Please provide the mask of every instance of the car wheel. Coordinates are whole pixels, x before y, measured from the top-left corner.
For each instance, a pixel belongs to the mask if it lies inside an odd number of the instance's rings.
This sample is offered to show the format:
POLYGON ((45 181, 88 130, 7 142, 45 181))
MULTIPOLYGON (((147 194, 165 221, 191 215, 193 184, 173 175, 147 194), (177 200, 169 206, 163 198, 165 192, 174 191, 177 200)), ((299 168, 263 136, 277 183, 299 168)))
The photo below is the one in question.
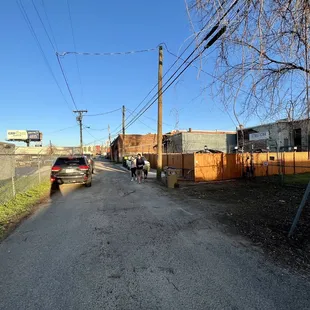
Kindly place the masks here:
POLYGON ((89 183, 88 181, 85 185, 85 187, 91 187, 92 185, 92 177, 91 177, 89 183))

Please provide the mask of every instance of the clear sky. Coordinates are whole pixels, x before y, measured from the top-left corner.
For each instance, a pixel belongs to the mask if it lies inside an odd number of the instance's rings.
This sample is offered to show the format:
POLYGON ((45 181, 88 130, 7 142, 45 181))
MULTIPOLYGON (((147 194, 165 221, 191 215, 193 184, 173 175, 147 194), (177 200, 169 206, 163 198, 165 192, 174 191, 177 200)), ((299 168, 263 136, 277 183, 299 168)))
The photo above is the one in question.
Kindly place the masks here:
MULTIPOLYGON (((71 111, 75 109, 60 70, 55 53, 41 24, 31 0, 21 0, 49 64, 64 95, 63 97, 20 10, 17 1, 0 1, 0 38, 1 42, 0 57, 0 102, 1 106, 0 121, 0 141, 6 140, 6 129, 37 129, 43 132, 43 145, 48 144, 50 139, 54 145, 79 145, 79 131, 75 116, 71 111)), ((76 50, 80 52, 121 52, 153 48, 164 42, 173 53, 177 54, 185 39, 192 34, 187 17, 183 0, 159 0, 153 1, 137 0, 133 1, 69 0, 76 50)), ((124 104, 129 111, 133 111, 157 82, 158 54, 157 50, 152 52, 117 56, 82 56, 66 55, 61 60, 78 109, 87 109, 89 114, 103 113, 120 108, 124 104)), ((189 68, 176 84, 164 94, 163 103, 164 133, 176 127, 176 110, 179 115, 178 129, 225 130, 234 130, 235 126, 230 117, 222 110, 223 106, 211 98, 209 89, 202 93, 202 89, 210 82, 210 77, 202 73, 197 80, 197 69, 189 68)), ((58 52, 75 51, 67 0, 33 0, 52 40, 54 36, 58 52)), ((94 117, 84 116, 84 125, 90 127, 84 134, 84 143, 94 143, 99 144, 106 141, 108 133, 106 129, 110 125, 112 133, 121 125, 121 110, 110 114, 94 117)), ((128 129, 128 133, 147 133, 156 131, 157 108, 155 103, 143 116, 128 129)), ((176 59, 164 50, 164 73, 176 59)), ((212 60, 212 54, 207 58, 212 60)))

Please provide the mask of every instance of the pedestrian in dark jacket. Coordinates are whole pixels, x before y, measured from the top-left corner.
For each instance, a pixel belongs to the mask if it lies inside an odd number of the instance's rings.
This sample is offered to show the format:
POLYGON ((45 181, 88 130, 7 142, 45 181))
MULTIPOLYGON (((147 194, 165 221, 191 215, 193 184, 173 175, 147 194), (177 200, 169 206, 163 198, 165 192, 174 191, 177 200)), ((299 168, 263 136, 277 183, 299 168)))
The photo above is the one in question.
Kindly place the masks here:
POLYGON ((140 184, 142 179, 143 169, 143 168, 145 164, 145 163, 142 157, 141 158, 141 154, 138 154, 136 161, 136 165, 137 169, 136 171, 137 173, 138 183, 140 184))

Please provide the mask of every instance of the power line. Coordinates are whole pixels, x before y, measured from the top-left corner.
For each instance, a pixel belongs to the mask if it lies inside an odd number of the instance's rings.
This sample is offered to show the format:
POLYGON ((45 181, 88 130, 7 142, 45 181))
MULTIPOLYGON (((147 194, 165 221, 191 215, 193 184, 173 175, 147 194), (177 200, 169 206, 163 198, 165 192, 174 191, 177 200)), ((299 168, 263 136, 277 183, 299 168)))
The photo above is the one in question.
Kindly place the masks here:
POLYGON ((66 76, 62 65, 58 54, 56 51, 56 54, 58 62, 59 65, 64 79, 68 90, 73 103, 76 109, 77 111, 78 109, 75 101, 71 90, 66 76))
MULTIPOLYGON (((201 69, 194 65, 191 66, 199 70, 207 75, 208 75, 213 78, 221 82, 230 86, 231 87, 241 91, 242 92, 248 95, 248 96, 252 96, 252 94, 245 90, 241 88, 240 89, 232 83, 230 83, 208 72, 201 69)), ((171 52, 168 52, 168 53, 177 58, 181 60, 183 60, 182 58, 171 52)), ((254 97, 258 100, 262 102, 262 100, 254 95, 254 97)))
POLYGON ((109 56, 122 55, 126 55, 139 53, 143 53, 153 51, 157 49, 157 47, 155 48, 151 48, 142 50, 138 50, 121 52, 86 52, 68 51, 60 53, 58 54, 61 56, 65 56, 71 54, 85 56, 109 56))
MULTIPOLYGON (((188 63, 176 77, 166 86, 167 83, 176 75, 178 71, 183 65, 185 63, 188 61, 189 57, 187 57, 183 64, 176 70, 168 80, 163 87, 165 87, 165 89, 163 89, 162 94, 164 94, 171 86, 184 72, 200 55, 198 54, 189 62, 188 63)), ((130 126, 143 114, 156 102, 158 98, 156 97, 149 105, 145 105, 140 111, 129 123, 126 127, 127 128, 130 126)), ((223 26, 218 32, 207 44, 203 49, 202 52, 203 52, 208 48, 212 46, 226 30, 226 26, 223 26)), ((189 55, 193 55, 193 51, 192 53, 189 55)))
POLYGON ((70 111, 71 111, 70 105, 69 104, 65 97, 63 92, 53 72, 45 54, 41 44, 40 43, 29 18, 27 13, 21 1, 20 0, 16 0, 16 2, 25 21, 40 51, 45 63, 57 86, 60 92, 70 111))
POLYGON ((84 126, 84 129, 89 135, 95 139, 94 142, 97 141, 97 138, 89 131, 87 127, 84 126))
POLYGON ((48 33, 44 23, 43 22, 43 21, 37 8, 34 2, 34 0, 32 0, 32 3, 34 8, 41 23, 45 32, 52 47, 55 52, 56 50, 55 45, 53 43, 48 33))
POLYGON ((96 129, 92 128, 87 126, 88 127, 84 127, 90 130, 97 131, 103 131, 108 130, 108 128, 96 129))
MULTIPOLYGON (((164 86, 163 87, 173 78, 182 67, 200 47, 203 43, 205 41, 209 39, 216 31, 219 27, 221 22, 227 15, 237 3, 240 0, 235 0, 233 4, 231 6, 219 20, 216 24, 217 25, 213 26, 211 30, 205 35, 203 39, 190 54, 183 62, 167 81, 166 81, 164 86)), ((202 29, 195 37, 186 48, 186 49, 182 52, 181 57, 196 39, 200 33, 204 30, 208 23, 202 28, 202 29)), ((135 116, 130 122, 130 124, 126 127, 128 127, 137 119, 135 116)), ((157 94, 155 94, 150 100, 151 101, 154 97, 156 102, 157 99, 157 94)), ((168 71, 175 65, 178 60, 177 59, 169 69, 168 71)), ((141 102, 138 106, 134 111, 136 111, 138 107, 143 103, 141 102)), ((152 90, 155 89, 158 84, 159 83, 157 83, 152 90)), ((197 55, 194 60, 198 58, 200 54, 197 55)), ((179 76, 178 74, 178 77, 185 71, 184 69, 179 76)), ((212 17, 212 18, 216 15, 216 11, 212 17)), ((137 115, 144 109, 142 108, 138 114, 137 115)), ((166 73, 164 76, 168 73, 166 71, 166 73)), ((205 49, 203 49, 202 53, 205 49)), ((170 83, 169 88, 171 84, 170 83)), ((139 118, 140 116, 137 117, 139 118)))
POLYGON ((50 135, 60 132, 70 129, 78 127, 77 123, 76 125, 60 129, 49 133, 45 133, 48 135, 50 135))
MULTIPOLYGON (((216 31, 219 27, 221 22, 228 14, 238 2, 240 0, 235 0, 234 2, 221 18, 219 20, 215 26, 209 31, 202 41, 198 44, 194 50, 183 62, 179 67, 172 75, 168 80, 163 87, 165 87, 168 82, 173 78, 182 67, 183 65, 187 63, 185 67, 172 81, 163 91, 162 93, 164 93, 183 73, 200 55, 202 53, 207 49, 211 47, 224 33, 226 30, 226 25, 221 27, 219 31, 213 36, 203 49, 200 54, 196 55, 189 63, 188 61, 189 59, 202 44, 205 40, 209 39, 216 31)), ((156 95, 152 97, 149 102, 155 97, 157 98, 150 103, 145 105, 135 117, 127 124, 126 129, 130 126, 155 103, 158 98, 156 95)))
POLYGON ((86 115, 84 116, 91 117, 100 116, 113 113, 121 110, 123 108, 118 108, 118 109, 106 112, 95 114, 90 115, 86 115))
POLYGON ((44 0, 41 0, 42 4, 42 5, 46 19, 51 33, 52 37, 54 41, 54 46, 55 44, 57 51, 58 49, 57 42, 56 42, 52 27, 51 28, 51 24, 48 17, 47 11, 45 5, 44 0))
MULTIPOLYGON (((141 115, 145 118, 151 120, 157 123, 157 120, 154 118, 144 115, 141 115)), ((168 126, 172 126, 173 125, 169 124, 163 122, 164 125, 168 126)), ((127 111, 132 112, 132 110, 131 110, 127 108, 126 107, 127 111)))
MULTIPOLYGON (((76 41, 75 39, 73 25, 71 11, 70 7, 69 0, 67 0, 68 11, 69 13, 69 18, 71 27, 71 31, 73 40, 73 43, 75 51, 77 50, 76 45, 76 41)), ((83 98, 84 94, 83 90, 82 81, 81 77, 79 64, 78 59, 76 53, 75 56, 76 63, 79 79, 81 90, 81 99, 83 103, 83 98)))

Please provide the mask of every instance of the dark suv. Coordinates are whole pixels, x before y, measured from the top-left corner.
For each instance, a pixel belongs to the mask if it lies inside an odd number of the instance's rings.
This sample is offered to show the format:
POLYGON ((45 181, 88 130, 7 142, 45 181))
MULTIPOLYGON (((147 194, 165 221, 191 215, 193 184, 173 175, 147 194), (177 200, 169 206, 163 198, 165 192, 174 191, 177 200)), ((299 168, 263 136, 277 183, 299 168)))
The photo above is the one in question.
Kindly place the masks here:
POLYGON ((94 161, 92 155, 88 154, 82 154, 84 155, 78 154, 74 154, 74 156, 81 157, 83 156, 87 158, 88 164, 91 166, 91 170, 93 174, 94 172, 94 161))
POLYGON ((82 156, 68 156, 66 157, 58 157, 53 166, 51 170, 51 182, 58 185, 65 184, 85 184, 86 187, 90 187, 92 183, 92 167, 88 163, 86 157, 82 156))

